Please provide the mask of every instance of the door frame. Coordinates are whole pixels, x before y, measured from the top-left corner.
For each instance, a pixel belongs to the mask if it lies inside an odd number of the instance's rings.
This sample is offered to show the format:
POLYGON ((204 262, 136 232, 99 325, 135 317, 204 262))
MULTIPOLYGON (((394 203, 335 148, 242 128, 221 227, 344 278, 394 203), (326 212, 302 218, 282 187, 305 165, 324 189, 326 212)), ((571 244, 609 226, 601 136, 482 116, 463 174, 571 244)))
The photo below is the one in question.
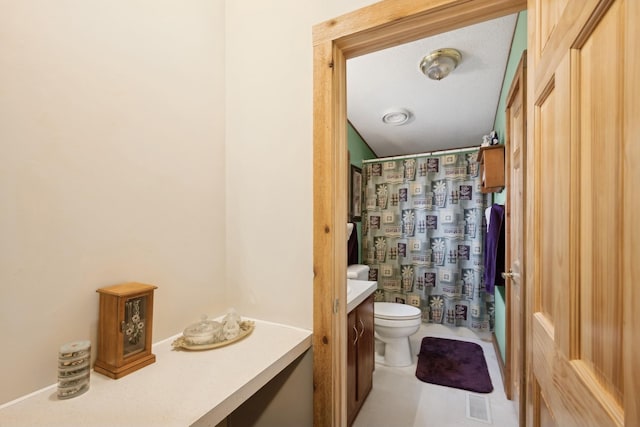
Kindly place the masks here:
POLYGON ((346 271, 347 177, 348 166, 346 124, 346 60, 358 56, 521 11, 527 9, 527 0, 384 0, 374 4, 319 24, 313 27, 313 91, 314 189, 313 228, 314 250, 313 258, 314 280, 313 338, 314 356, 313 380, 314 386, 314 426, 346 426, 346 271))

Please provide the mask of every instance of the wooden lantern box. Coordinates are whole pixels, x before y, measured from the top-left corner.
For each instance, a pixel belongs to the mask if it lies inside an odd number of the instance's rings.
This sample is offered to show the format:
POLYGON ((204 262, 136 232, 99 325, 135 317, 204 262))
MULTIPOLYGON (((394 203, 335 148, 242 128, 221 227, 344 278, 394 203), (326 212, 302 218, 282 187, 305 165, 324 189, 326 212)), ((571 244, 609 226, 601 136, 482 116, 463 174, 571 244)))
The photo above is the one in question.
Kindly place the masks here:
POLYGON ((478 161, 480 164, 480 172, 482 179, 482 193, 500 192, 504 189, 505 183, 505 145, 493 145, 491 146, 481 147, 478 156, 478 161))
POLYGON ((132 282, 101 288, 96 291, 100 294, 97 359, 94 365, 94 370, 115 379, 120 378, 136 370, 155 362, 156 356, 151 353, 153 318, 153 297, 156 286, 132 282))

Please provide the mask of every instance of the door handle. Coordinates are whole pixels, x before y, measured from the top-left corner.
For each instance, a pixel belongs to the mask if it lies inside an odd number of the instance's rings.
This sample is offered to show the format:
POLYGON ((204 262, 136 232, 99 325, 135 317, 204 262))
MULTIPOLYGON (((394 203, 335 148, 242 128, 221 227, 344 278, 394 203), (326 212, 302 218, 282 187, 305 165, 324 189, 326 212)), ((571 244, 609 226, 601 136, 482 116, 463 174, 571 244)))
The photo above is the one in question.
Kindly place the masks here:
POLYGON ((503 279, 508 279, 519 278, 520 276, 521 275, 517 273, 513 273, 513 272, 511 269, 507 272, 502 272, 501 275, 503 279))

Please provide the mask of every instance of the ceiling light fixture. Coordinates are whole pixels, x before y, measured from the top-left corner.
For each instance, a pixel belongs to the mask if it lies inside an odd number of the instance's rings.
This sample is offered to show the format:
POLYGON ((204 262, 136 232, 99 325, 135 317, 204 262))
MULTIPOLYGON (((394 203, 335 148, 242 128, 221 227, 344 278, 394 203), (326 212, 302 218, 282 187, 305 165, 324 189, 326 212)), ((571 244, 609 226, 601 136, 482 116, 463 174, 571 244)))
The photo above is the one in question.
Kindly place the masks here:
POLYGON ((393 125, 397 125, 395 126, 406 124, 412 117, 412 113, 405 109, 396 109, 383 114, 382 121, 386 124, 393 125))
POLYGON ((420 68, 425 75, 431 79, 440 80, 444 78, 457 67, 462 57, 459 51, 449 48, 442 48, 444 49, 439 49, 432 52, 423 58, 420 64, 420 68))

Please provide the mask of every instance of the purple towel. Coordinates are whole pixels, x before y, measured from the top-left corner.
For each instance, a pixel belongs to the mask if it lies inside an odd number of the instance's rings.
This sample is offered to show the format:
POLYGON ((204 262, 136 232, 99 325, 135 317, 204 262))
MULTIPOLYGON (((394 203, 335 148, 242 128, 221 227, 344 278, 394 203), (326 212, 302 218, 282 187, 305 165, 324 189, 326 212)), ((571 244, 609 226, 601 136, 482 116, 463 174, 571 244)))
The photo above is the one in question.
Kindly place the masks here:
POLYGON ((504 205, 493 204, 491 208, 489 224, 485 241, 485 250, 484 267, 485 265, 484 278, 485 288, 488 293, 494 294, 494 286, 504 286, 505 282, 500 273, 505 269, 505 241, 504 218, 504 205))
POLYGON ((348 241, 348 256, 347 265, 359 264, 358 238, 357 233, 357 227, 354 222, 354 227, 350 237, 348 241))

